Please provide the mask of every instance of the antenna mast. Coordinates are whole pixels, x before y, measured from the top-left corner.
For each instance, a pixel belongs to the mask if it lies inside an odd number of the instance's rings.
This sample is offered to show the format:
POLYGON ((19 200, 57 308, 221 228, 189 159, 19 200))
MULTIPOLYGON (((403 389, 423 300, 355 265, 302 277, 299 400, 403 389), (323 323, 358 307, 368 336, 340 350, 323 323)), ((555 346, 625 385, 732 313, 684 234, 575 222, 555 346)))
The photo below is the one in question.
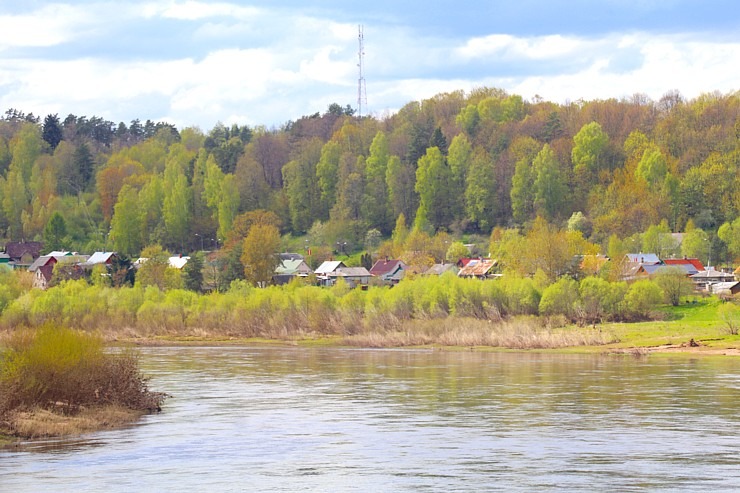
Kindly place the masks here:
POLYGON ((359 43, 358 60, 359 75, 358 82, 358 95, 357 99, 358 107, 358 116, 361 120, 362 116, 363 103, 367 108, 367 101, 365 79, 363 74, 364 56, 364 40, 363 25, 358 25, 358 39, 359 43))

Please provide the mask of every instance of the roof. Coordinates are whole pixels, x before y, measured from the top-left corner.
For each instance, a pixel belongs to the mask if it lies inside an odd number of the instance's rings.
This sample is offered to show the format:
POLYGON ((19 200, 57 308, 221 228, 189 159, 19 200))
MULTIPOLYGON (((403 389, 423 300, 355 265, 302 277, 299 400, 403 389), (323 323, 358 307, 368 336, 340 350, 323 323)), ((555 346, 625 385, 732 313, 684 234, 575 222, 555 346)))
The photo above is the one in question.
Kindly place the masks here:
POLYGON ((719 271, 712 269, 706 270, 693 275, 690 278, 699 280, 704 279, 722 279, 722 278, 730 280, 734 279, 734 275, 732 274, 719 271))
POLYGON ((700 260, 696 258, 683 258, 681 259, 664 259, 663 262, 667 265, 685 265, 687 264, 693 266, 697 273, 705 270, 704 266, 700 260))
POLYGON ((342 261, 325 261, 314 271, 318 275, 324 275, 333 272, 340 267, 345 267, 342 261))
POLYGON ((645 272, 650 275, 657 273, 663 273, 670 272, 671 269, 678 269, 682 271, 685 275, 689 276, 698 273, 695 267, 691 264, 676 264, 670 265, 651 264, 647 265, 642 266, 645 272))
POLYGON ((719 294, 731 294, 740 291, 740 282, 736 281, 730 282, 719 282, 711 285, 711 289, 712 293, 719 294))
POLYGON ((634 263, 649 264, 657 264, 662 263, 660 259, 656 254, 652 253, 628 253, 626 255, 629 261, 634 263))
POLYGON ((304 259, 303 255, 296 253, 284 252, 278 254, 280 260, 304 260, 304 259))
POLYGON ((74 252, 73 252, 62 250, 58 251, 52 251, 46 254, 47 256, 58 257, 66 256, 70 256, 74 255, 74 252))
POLYGON ((33 258, 39 258, 42 247, 42 242, 10 242, 6 244, 6 252, 11 259, 20 259, 24 254, 29 253, 31 254, 33 258))
POLYGON ((372 274, 364 267, 341 267, 336 270, 332 275, 338 277, 372 277, 372 274))
POLYGON ((117 255, 113 252, 94 252, 87 261, 86 264, 91 265, 100 264, 104 264, 108 262, 113 257, 117 255))
POLYGON ((54 264, 58 261, 55 257, 48 255, 44 255, 46 256, 41 256, 34 260, 34 262, 29 266, 28 271, 34 272, 40 268, 46 266, 50 264, 54 264))
POLYGON ((169 257, 169 266, 177 269, 181 269, 186 265, 190 258, 189 256, 172 256, 174 257, 169 257))
POLYGON ((369 271, 372 275, 377 276, 383 276, 389 274, 395 274, 398 269, 406 269, 409 267, 401 260, 396 259, 392 260, 386 260, 380 260, 376 261, 369 271))
POLYGON ((41 275, 47 283, 51 281, 51 279, 53 276, 53 272, 54 266, 52 265, 46 265, 39 267, 37 271, 39 275, 41 275))
POLYGON ((498 264, 497 260, 491 259, 472 259, 458 272, 458 276, 465 277, 467 276, 472 277, 480 277, 485 276, 498 264))
POLYGON ((300 259, 294 259, 290 260, 284 259, 280 262, 282 263, 276 267, 275 272, 277 274, 291 275, 299 273, 303 273, 307 274, 312 272, 304 260, 300 259))
POLYGON ((441 275, 449 271, 456 273, 458 272, 458 266, 454 263, 444 263, 442 264, 434 264, 428 269, 423 273, 426 275, 441 275))

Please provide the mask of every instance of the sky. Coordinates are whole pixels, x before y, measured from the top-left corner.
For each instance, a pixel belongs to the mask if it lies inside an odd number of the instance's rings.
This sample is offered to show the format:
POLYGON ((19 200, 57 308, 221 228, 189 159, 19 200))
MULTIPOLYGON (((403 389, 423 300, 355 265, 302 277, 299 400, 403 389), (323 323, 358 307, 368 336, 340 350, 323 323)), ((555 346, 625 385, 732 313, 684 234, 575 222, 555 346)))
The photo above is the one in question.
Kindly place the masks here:
POLYGON ((656 101, 664 94, 678 90, 687 100, 708 92, 728 93, 740 90, 740 4, 735 0, 479 0, 462 1, 422 0, 357 2, 349 0, 257 0, 251 1, 153 0, 104 1, 0 0, 0 112, 13 108, 42 117, 48 114, 98 116, 115 122, 148 119, 209 130, 217 123, 275 127, 302 116, 325 111, 331 103, 358 107, 359 25, 364 35, 363 73, 367 98, 363 113, 383 118, 408 103, 452 91, 496 86, 530 100, 537 96, 556 102, 630 97, 638 92, 656 101))

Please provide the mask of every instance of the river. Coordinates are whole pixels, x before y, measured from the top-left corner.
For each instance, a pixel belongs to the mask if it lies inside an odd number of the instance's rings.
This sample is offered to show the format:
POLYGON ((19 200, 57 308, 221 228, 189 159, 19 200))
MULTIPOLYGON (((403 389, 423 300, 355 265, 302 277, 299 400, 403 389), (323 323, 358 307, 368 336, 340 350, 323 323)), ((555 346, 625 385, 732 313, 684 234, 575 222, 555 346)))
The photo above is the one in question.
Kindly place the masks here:
POLYGON ((135 427, 65 440, 37 441, 20 450, 0 451, 0 492, 154 492, 177 491, 344 492, 557 491, 740 491, 740 358, 665 356, 648 357, 515 353, 228 347, 143 348, 141 362, 152 388, 173 394, 160 414, 146 416, 135 427))

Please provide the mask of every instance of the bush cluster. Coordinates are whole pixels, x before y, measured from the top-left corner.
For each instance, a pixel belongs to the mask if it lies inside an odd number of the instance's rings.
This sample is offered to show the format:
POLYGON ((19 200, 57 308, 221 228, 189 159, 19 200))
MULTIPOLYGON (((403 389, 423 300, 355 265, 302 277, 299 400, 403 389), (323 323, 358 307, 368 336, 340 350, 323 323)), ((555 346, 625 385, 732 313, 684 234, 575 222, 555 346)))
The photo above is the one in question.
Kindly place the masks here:
POLYGON ((481 282, 449 274, 439 277, 419 277, 405 280, 392 288, 372 287, 368 290, 351 289, 341 282, 329 289, 295 283, 261 289, 236 280, 227 292, 202 294, 178 289, 163 291, 155 286, 115 288, 89 285, 83 281, 68 281, 46 291, 31 290, 10 303, 0 317, 0 323, 6 327, 39 326, 50 321, 87 330, 107 330, 118 333, 127 328, 144 335, 212 333, 238 337, 264 337, 279 338, 307 333, 349 335, 368 330, 396 329, 404 321, 454 317, 496 321, 520 315, 564 316, 573 321, 591 323, 603 320, 623 320, 646 318, 655 305, 662 303, 662 291, 651 281, 639 281, 630 286, 591 277, 579 282, 564 278, 545 288, 536 279, 512 276, 493 281, 481 282))
POLYGON ((131 350, 113 354, 105 352, 100 337, 50 324, 46 324, 38 329, 27 329, 15 331, 0 356, 0 417, 11 411, 39 407, 73 415, 82 408, 105 405, 116 405, 136 410, 158 411, 165 395, 148 390, 146 379, 140 374, 137 357, 131 350))

